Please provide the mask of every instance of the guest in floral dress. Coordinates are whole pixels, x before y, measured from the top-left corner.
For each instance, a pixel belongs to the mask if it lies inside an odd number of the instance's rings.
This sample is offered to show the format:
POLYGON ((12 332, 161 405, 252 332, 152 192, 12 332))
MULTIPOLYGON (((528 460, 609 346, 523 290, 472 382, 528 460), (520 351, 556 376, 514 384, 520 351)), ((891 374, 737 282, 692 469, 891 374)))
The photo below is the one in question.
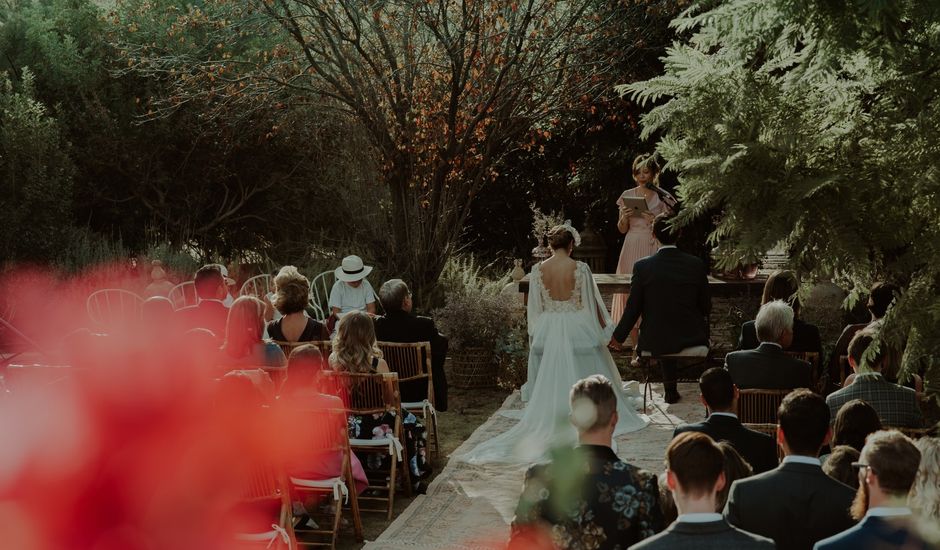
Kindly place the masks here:
MULTIPOLYGON (((335 371, 358 373, 390 373, 387 363, 381 357, 381 352, 377 346, 373 322, 367 313, 356 310, 343 316, 339 321, 333 343, 333 351, 329 358, 330 365, 335 371)), ((412 481, 420 491, 420 481, 430 475, 431 471, 426 448, 426 429, 411 412, 401 410, 404 439, 401 443, 407 451, 412 481)), ((392 438, 395 421, 395 413, 388 412, 364 416, 349 416, 349 437, 360 439, 383 439, 392 438)), ((389 456, 370 453, 360 457, 367 471, 386 470, 389 466, 389 456)))
POLYGON ((533 466, 526 474, 524 486, 512 525, 510 549, 553 547, 565 549, 604 550, 624 549, 662 530, 664 526, 659 500, 658 479, 652 473, 639 469, 620 460, 611 448, 612 435, 617 424, 616 397, 609 380, 600 374, 577 381, 571 392, 571 421, 578 430, 580 446, 557 453, 550 463, 533 466))

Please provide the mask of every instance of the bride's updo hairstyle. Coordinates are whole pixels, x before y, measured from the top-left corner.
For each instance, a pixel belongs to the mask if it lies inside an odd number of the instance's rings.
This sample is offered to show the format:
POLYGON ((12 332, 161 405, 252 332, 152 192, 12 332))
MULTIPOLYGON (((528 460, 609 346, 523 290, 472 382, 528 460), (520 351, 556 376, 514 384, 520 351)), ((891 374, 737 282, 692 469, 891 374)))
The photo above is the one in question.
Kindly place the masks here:
POLYGON ((548 233, 548 244, 553 250, 557 249, 568 248, 574 240, 574 237, 565 225, 555 225, 548 233))

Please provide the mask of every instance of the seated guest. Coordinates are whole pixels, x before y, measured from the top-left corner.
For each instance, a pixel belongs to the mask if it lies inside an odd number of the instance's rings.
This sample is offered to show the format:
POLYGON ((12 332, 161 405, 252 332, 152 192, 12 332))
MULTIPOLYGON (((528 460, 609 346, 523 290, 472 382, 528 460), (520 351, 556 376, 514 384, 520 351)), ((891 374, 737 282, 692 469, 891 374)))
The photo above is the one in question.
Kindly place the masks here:
POLYGON ((792 330, 794 314, 793 309, 783 301, 775 300, 761 306, 755 322, 757 334, 761 342, 757 349, 732 352, 727 355, 725 361, 734 383, 741 389, 779 389, 812 388, 812 368, 809 363, 787 356, 783 350, 788 348, 793 336, 792 330))
POLYGON ((724 488, 718 492, 715 512, 721 513, 726 503, 730 488, 734 481, 751 477, 755 473, 752 467, 729 441, 716 442, 724 457, 724 474, 726 482, 724 488))
POLYGON ((723 462, 724 456, 720 448, 705 434, 691 432, 681 434, 670 442, 666 450, 666 468, 667 482, 679 513, 677 520, 664 531, 629 548, 638 550, 704 548, 773 549, 775 544, 769 539, 733 527, 717 512, 719 495, 726 484, 723 462))
POLYGON ((249 296, 242 296, 235 300, 229 312, 225 333, 225 340, 220 350, 220 361, 223 366, 231 368, 238 367, 281 367, 286 365, 286 358, 278 345, 263 341, 262 336, 264 327, 263 318, 264 306, 262 302, 256 298, 249 296))
POLYGON ((176 312, 182 326, 182 330, 187 330, 195 328, 203 328, 212 331, 219 340, 224 337, 229 310, 221 301, 227 294, 224 278, 216 263, 201 267, 195 274, 194 283, 198 301, 196 305, 185 307, 176 312))
MULTIPOLYGON (((317 438, 323 429, 322 411, 327 410, 341 411, 346 407, 338 396, 322 393, 318 385, 320 373, 326 364, 319 349, 313 345, 305 344, 294 349, 288 360, 288 376, 283 385, 278 401, 288 407, 292 413, 312 420, 313 421, 296 423, 294 436, 317 438)), ((335 477, 342 475, 339 457, 306 452, 301 448, 298 452, 288 458, 288 473, 291 477, 314 480, 335 477)), ((355 454, 351 454, 351 468, 357 491, 360 495, 368 486, 368 480, 361 463, 355 454)), ((344 423, 333 428, 340 431, 345 425, 344 423)))
MULTIPOLYGON (((338 323, 329 360, 330 367, 335 371, 364 374, 369 373, 390 373, 388 365, 381 357, 381 351, 377 345, 372 318, 366 312, 352 311, 342 317, 338 323)), ((429 476, 433 470, 427 456, 427 440, 426 429, 416 416, 405 409, 399 412, 405 439, 401 442, 407 450, 412 481, 417 491, 422 492, 424 488, 421 480, 429 476)), ((349 439, 385 439, 389 436, 388 427, 395 424, 395 412, 386 412, 381 414, 357 415, 349 418, 349 439)), ((365 469, 373 471, 386 471, 390 466, 388 455, 380 456, 373 453, 366 457, 365 469)))
MULTIPOLYGON (((881 353, 882 359, 880 371, 885 380, 894 384, 902 383, 899 379, 899 370, 901 358, 901 352, 896 349, 887 348, 888 351, 881 353)), ((903 382, 903 386, 913 389, 919 394, 923 392, 923 381, 919 375, 912 373, 903 382)), ((866 328, 876 334, 881 329, 881 321, 879 320, 869 324, 866 328)), ((851 385, 855 381, 857 374, 854 372, 847 376, 843 383, 843 387, 851 385)), ((880 346, 885 347, 887 342, 881 342, 880 346)))
MULTIPOLYGON (((384 316, 376 318, 375 323, 376 336, 379 341, 404 343, 423 342, 430 342, 431 350, 431 366, 436 410, 447 411, 447 385, 444 366, 448 345, 448 339, 440 334, 431 318, 412 314, 413 305, 412 294, 402 279, 393 279, 384 283, 379 289, 379 298, 385 312, 384 316)), ((402 402, 418 402, 427 398, 427 384, 420 382, 401 384, 402 402)))
POLYGON ((747 531, 774 539, 779 548, 803 550, 812 548, 815 542, 847 529, 854 523, 848 512, 854 495, 851 488, 827 476, 823 471, 817 457, 820 449, 830 435, 830 413, 823 398, 806 389, 800 389, 792 392, 784 398, 778 410, 777 440, 786 456, 777 469, 737 481, 732 485, 724 513, 725 517, 731 524, 747 531))
POLYGON ((908 494, 915 481, 921 454, 911 440, 898 431, 881 431, 870 435, 862 451, 858 465, 859 487, 851 509, 852 515, 859 523, 843 532, 818 542, 814 548, 818 550, 849 550, 890 548, 927 549, 932 547, 917 535, 912 528, 912 511, 907 506, 908 494))
POLYGON ((915 391, 909 388, 903 387, 885 380, 880 371, 886 354, 880 350, 866 361, 863 357, 877 335, 872 329, 868 328, 856 333, 849 345, 849 364, 856 372, 856 378, 853 383, 829 395, 826 399, 834 417, 842 406, 854 399, 863 400, 873 407, 884 425, 889 426, 920 428, 923 424, 923 417, 915 391))
POLYGON ((935 526, 940 525, 940 438, 934 437, 921 437, 914 443, 921 454, 921 458, 917 476, 911 489, 908 502, 914 513, 926 523, 931 523, 935 526))
MULTIPOLYGON (((821 358, 822 348, 820 333, 816 326, 806 323, 799 318, 801 306, 798 296, 799 283, 794 272, 787 270, 781 270, 773 273, 768 277, 763 290, 761 305, 777 300, 781 300, 791 305, 794 311, 794 318, 792 326, 792 340, 785 349, 796 352, 814 352, 819 353, 821 358)), ((738 343, 737 350, 748 350, 757 348, 760 341, 756 329, 756 321, 747 321, 742 326, 741 334, 738 343)))
POLYGON ((900 289, 894 284, 882 282, 876 282, 870 290, 867 308, 872 318, 868 323, 850 324, 844 328, 834 347, 830 363, 830 378, 837 381, 841 380, 839 361, 840 357, 848 354, 848 346, 852 338, 859 331, 882 319, 893 302, 900 289))
POLYGON ((852 463, 857 462, 861 453, 856 449, 848 445, 839 445, 833 447, 832 451, 823 462, 822 467, 824 472, 830 477, 854 489, 858 489, 858 478, 857 471, 852 467, 852 463))
POLYGON ((149 297, 155 297, 159 296, 166 297, 175 285, 172 281, 168 280, 167 275, 160 260, 154 260, 151 262, 152 268, 150 274, 151 282, 145 289, 144 296, 149 297))
POLYGON ((882 425, 878 415, 874 408, 866 402, 859 399, 854 399, 844 404, 837 413, 833 425, 833 431, 832 446, 847 445, 860 452, 868 435, 882 429, 882 425))
POLYGON ((310 283, 294 266, 284 266, 274 279, 276 290, 272 304, 281 316, 267 324, 267 333, 270 338, 279 342, 307 342, 317 340, 326 340, 330 337, 324 325, 317 321, 307 316, 305 309, 309 301, 310 283))
POLYGON ((352 311, 362 311, 372 315, 376 313, 375 302, 375 294, 372 286, 366 278, 372 270, 372 266, 365 266, 361 258, 355 255, 344 257, 341 266, 334 271, 336 280, 331 290, 328 301, 331 315, 338 319, 352 311))
MULTIPOLYGON (((512 524, 509 548, 533 548, 540 544, 566 549, 590 547, 599 550, 623 549, 653 535, 663 528, 656 476, 621 461, 611 449, 612 437, 618 419, 615 394, 609 380, 601 375, 594 375, 579 381, 572 387, 570 395, 570 420, 579 433, 579 446, 558 453, 552 462, 533 466, 526 473, 524 486, 512 524)), ((721 460, 719 451, 718 466, 719 473, 721 460)))
POLYGON ((736 449, 753 469, 758 473, 776 468, 778 463, 776 445, 771 436, 745 428, 741 423, 735 413, 738 403, 739 392, 727 370, 719 367, 713 367, 704 372, 699 380, 702 402, 710 413, 705 421, 693 424, 686 424, 676 428, 673 437, 686 432, 703 432, 716 441, 727 441, 736 449))

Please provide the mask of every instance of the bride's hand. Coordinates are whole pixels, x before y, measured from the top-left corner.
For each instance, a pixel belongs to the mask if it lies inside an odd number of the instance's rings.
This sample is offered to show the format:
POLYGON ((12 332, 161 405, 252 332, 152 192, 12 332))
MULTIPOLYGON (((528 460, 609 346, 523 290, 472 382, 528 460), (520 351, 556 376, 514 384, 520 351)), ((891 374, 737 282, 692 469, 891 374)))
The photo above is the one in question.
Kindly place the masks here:
POLYGON ((608 348, 614 351, 623 351, 623 347, 621 343, 616 340, 615 338, 611 338, 609 343, 608 344, 608 348))

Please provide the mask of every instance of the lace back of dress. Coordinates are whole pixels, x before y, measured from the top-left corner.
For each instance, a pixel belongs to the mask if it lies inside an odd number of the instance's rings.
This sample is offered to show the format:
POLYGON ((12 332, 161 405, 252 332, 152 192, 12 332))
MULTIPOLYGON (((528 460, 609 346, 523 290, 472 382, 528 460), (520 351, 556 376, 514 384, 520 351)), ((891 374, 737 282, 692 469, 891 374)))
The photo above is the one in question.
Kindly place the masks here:
POLYGON ((582 309, 582 298, 581 294, 582 278, 582 273, 581 262, 577 262, 574 276, 575 280, 573 289, 570 297, 566 300, 561 301, 553 299, 542 281, 540 268, 533 269, 533 272, 537 272, 537 282, 540 294, 542 299, 544 312, 562 312, 577 311, 582 309))

